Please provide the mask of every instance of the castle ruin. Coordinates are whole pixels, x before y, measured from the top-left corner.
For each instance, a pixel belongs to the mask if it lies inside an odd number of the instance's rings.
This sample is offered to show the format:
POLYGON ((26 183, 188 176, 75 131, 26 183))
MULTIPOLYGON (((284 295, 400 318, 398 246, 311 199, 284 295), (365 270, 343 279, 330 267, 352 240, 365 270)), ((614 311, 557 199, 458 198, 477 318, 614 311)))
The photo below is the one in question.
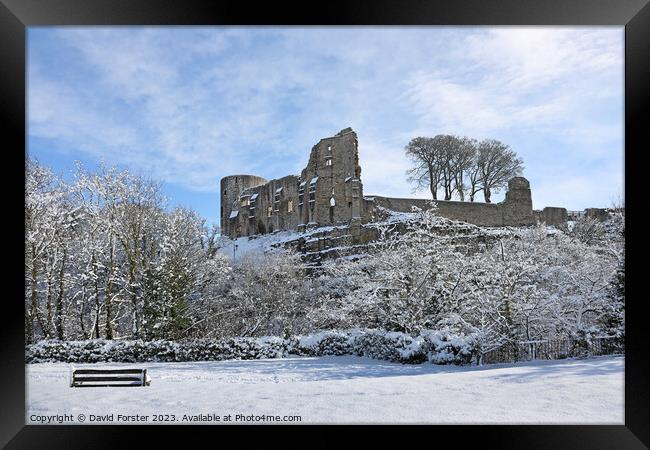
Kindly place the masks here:
POLYGON ((553 224, 566 223, 567 211, 563 208, 546 208, 542 211, 533 211, 529 181, 522 177, 516 177, 510 180, 504 201, 495 204, 491 203, 395 198, 368 195, 364 197, 358 153, 358 141, 356 133, 350 128, 345 128, 334 136, 321 139, 312 149, 308 163, 299 176, 291 175, 269 181, 261 177, 252 175, 235 175, 224 177, 221 181, 221 225, 222 235, 232 238, 269 233, 279 230, 302 230, 330 225, 347 225, 354 228, 366 223, 375 221, 382 216, 381 211, 386 209, 399 212, 411 212, 413 206, 423 209, 431 208, 434 203, 441 216, 482 226, 523 226, 535 224, 538 220, 553 224))

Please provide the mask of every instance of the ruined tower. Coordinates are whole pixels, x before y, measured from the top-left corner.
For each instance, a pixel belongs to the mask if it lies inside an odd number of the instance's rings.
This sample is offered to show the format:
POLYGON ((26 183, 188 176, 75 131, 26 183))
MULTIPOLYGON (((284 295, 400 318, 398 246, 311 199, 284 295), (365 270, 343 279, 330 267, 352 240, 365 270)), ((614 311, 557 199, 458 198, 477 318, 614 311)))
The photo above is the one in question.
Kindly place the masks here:
POLYGON ((363 194, 361 180, 361 169, 359 165, 357 134, 350 128, 346 128, 332 137, 321 139, 312 149, 307 167, 301 172, 298 204, 300 208, 299 214, 301 224, 312 225, 319 225, 339 223, 348 223, 354 219, 361 219, 363 194))
POLYGON ((357 134, 350 128, 345 128, 332 137, 323 138, 312 148, 308 164, 302 171, 300 176, 291 175, 269 181, 257 176, 247 175, 235 175, 226 177, 221 180, 221 222, 222 234, 232 237, 267 233, 279 230, 293 230, 305 227, 339 224, 352 224, 360 221, 363 214, 363 189, 360 178, 361 170, 359 163, 357 134))
POLYGON ((502 208, 503 224, 511 226, 520 226, 531 225, 536 222, 532 208, 532 200, 529 180, 519 176, 509 180, 508 185, 508 189, 504 200, 501 204, 502 208))
POLYGON ((235 214, 238 214, 239 208, 240 196, 246 189, 266 183, 268 181, 261 177, 253 175, 233 175, 222 178, 220 184, 221 189, 220 194, 221 209, 220 213, 221 221, 221 234, 226 235, 239 234, 236 229, 237 223, 236 217, 231 217, 235 214))

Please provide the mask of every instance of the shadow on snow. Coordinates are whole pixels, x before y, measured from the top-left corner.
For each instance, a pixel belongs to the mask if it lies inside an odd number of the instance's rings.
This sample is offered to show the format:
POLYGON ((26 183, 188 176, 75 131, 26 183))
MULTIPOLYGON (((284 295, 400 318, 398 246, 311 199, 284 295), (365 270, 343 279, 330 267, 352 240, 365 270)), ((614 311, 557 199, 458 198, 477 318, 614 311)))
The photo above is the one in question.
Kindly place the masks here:
POLYGON ((288 377, 295 381, 341 380, 360 378, 372 378, 435 374, 446 374, 491 371, 490 378, 518 382, 545 377, 572 375, 583 377, 600 376, 620 372, 624 360, 624 356, 613 356, 545 361, 530 361, 508 364, 495 364, 480 366, 453 366, 426 364, 408 365, 352 356, 328 356, 324 357, 303 357, 276 359, 224 361, 215 362, 169 363, 146 363, 152 377, 156 377, 157 372, 166 374, 163 378, 175 378, 175 375, 192 378, 192 372, 208 373, 221 377, 253 375, 266 378, 288 377), (507 369, 509 373, 499 374, 499 369, 507 369))

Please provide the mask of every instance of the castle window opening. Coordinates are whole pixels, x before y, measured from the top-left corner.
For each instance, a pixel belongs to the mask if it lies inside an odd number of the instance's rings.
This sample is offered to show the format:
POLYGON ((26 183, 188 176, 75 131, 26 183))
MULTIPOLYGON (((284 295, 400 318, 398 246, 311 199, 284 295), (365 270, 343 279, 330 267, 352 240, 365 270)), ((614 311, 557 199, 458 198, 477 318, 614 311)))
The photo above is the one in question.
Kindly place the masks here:
POLYGON ((333 197, 331 197, 330 200, 330 207, 334 207, 336 204, 335 198, 333 197))
POLYGON ((327 158, 326 161, 326 166, 332 166, 332 158, 327 158))
POLYGON ((279 187, 281 188, 276 189, 274 197, 274 209, 277 213, 279 210, 279 205, 281 194, 283 190, 283 187, 279 187))
POLYGON ((313 209, 313 203, 315 202, 315 198, 316 184, 318 180, 318 177, 314 177, 310 182, 309 195, 309 204, 310 202, 313 209))
POLYGON ((267 217, 271 217, 272 215, 273 209, 270 205, 267 209, 267 217))
POLYGON ((254 215, 254 211, 256 208, 256 200, 258 196, 258 194, 256 193, 251 196, 249 206, 250 212, 251 210, 254 215))
POLYGON ((287 212, 293 212, 293 201, 291 200, 289 200, 287 206, 287 212))
POLYGON ((306 181, 304 181, 299 184, 298 196, 299 194, 299 206, 303 204, 304 200, 304 186, 306 185, 306 181))

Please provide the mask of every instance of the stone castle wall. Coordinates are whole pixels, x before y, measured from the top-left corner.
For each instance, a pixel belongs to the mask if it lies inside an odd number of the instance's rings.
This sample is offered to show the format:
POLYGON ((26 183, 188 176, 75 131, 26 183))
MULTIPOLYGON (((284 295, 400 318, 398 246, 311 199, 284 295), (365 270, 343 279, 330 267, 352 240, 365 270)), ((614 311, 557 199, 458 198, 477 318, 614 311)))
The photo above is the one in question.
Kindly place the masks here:
POLYGON ((546 224, 555 226, 559 225, 566 224, 568 219, 568 216, 566 208, 550 207, 545 207, 542 211, 538 211, 537 214, 538 221, 546 224))
POLYGON ((233 175, 222 178, 220 184, 221 208, 220 213, 222 230, 228 228, 230 214, 233 210, 237 210, 239 206, 239 199, 242 192, 249 188, 267 183, 267 180, 261 177, 252 175, 233 175))
POLYGON ((373 207, 381 207, 399 212, 411 212, 413 206, 422 209, 429 209, 435 206, 438 214, 447 218, 466 222, 481 226, 522 226, 535 224, 536 220, 533 214, 530 188, 527 180, 522 177, 516 177, 509 181, 506 197, 502 203, 488 203, 396 198, 377 196, 369 197, 367 216, 369 220, 380 214, 373 211, 373 207))

